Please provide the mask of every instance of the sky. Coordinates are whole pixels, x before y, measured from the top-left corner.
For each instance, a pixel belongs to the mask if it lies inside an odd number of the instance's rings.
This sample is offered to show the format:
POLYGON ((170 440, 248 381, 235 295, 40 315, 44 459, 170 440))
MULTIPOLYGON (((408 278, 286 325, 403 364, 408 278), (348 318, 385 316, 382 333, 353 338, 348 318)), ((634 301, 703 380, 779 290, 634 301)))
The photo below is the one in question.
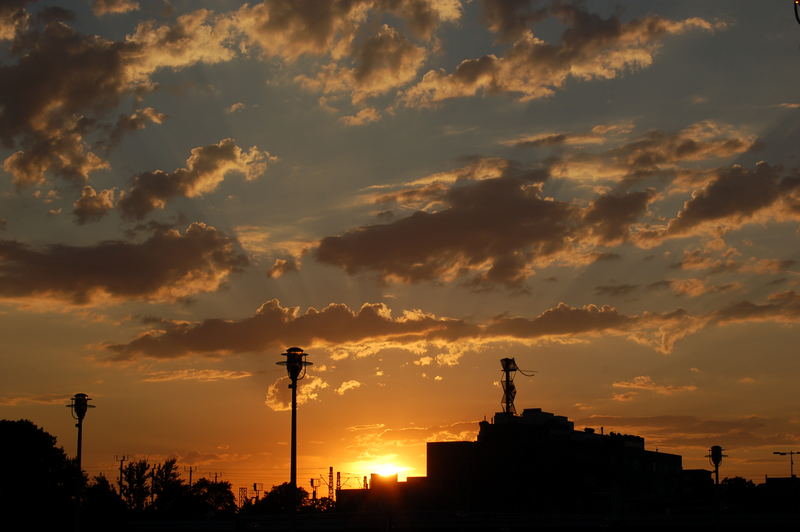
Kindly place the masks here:
POLYGON ((798 449, 800 433, 797 392, 800 303, 800 174, 798 170, 800 29, 789 0, 638 1, 282 0, 244 3, 232 0, 3 0, 0 14, 0 417, 30 419, 56 436, 69 455, 75 453, 75 428, 65 405, 73 393, 89 393, 94 405, 85 422, 83 460, 87 473, 116 477, 116 457, 178 460, 199 476, 220 475, 235 487, 288 481, 289 392, 280 354, 292 345, 305 349, 312 364, 299 387, 298 478, 303 487, 333 466, 350 488, 370 473, 398 471, 401 477, 425 475, 425 441, 474 440, 478 422, 500 410, 500 358, 511 356, 535 377, 517 376, 517 410, 537 407, 569 417, 577 426, 641 435, 649 448, 683 455, 684 468, 709 468, 706 453, 711 444, 726 448, 721 476, 787 476, 788 461, 772 452, 798 449))

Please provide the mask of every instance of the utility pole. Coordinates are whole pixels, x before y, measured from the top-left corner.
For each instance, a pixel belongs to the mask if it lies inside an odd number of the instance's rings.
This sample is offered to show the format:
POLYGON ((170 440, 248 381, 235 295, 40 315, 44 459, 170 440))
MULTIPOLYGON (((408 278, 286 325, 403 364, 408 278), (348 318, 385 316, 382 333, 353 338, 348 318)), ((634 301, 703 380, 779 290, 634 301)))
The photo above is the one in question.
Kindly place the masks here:
POLYGON ((335 500, 334 499, 333 476, 333 466, 329 466, 328 484, 327 482, 328 488, 328 496, 331 501, 335 500))
POLYGON ((796 451, 777 451, 772 453, 775 455, 787 456, 789 456, 790 460, 790 478, 794 478, 795 476, 793 472, 793 456, 797 454, 800 454, 800 452, 796 451))
POLYGON ((124 455, 120 456, 115 456, 115 461, 119 461, 119 474, 118 481, 119 493, 122 497, 123 473, 123 466, 124 462, 128 461, 128 457, 124 455))
POLYGON ((311 477, 310 481, 310 485, 312 488, 312 501, 316 501, 317 499, 317 488, 319 484, 316 483, 317 479, 311 477))
POLYGON ((341 481, 341 472, 337 472, 336 475, 336 490, 337 494, 342 488, 341 481))
POLYGON ((189 488, 193 487, 192 486, 192 477, 193 471, 197 470, 196 466, 188 466, 188 468, 184 466, 184 471, 188 471, 189 477, 189 488))

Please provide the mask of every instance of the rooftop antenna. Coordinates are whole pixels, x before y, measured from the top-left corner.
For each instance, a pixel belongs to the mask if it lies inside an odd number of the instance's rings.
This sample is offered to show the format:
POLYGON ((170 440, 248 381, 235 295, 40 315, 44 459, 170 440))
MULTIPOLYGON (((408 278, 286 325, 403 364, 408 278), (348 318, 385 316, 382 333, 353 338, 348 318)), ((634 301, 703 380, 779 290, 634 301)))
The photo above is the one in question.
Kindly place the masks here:
POLYGON ((715 482, 716 485, 719 485, 719 467, 722 461, 723 457, 729 456, 722 453, 724 449, 718 445, 713 445, 709 450, 709 454, 705 456, 709 459, 710 463, 714 466, 715 482))
POLYGON ((503 394, 502 405, 504 413, 510 416, 516 414, 514 403, 516 392, 516 388, 513 381, 516 372, 518 371, 522 374, 529 377, 534 375, 537 372, 526 372, 520 369, 516 363, 514 357, 507 357, 500 360, 504 376, 502 382, 503 394))

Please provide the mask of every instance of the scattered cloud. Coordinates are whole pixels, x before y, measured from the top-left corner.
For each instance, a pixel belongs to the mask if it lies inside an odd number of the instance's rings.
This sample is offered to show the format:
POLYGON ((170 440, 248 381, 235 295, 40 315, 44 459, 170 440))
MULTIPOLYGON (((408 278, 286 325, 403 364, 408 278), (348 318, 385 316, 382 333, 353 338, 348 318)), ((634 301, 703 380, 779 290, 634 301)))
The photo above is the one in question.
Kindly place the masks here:
POLYGON ((356 389, 362 386, 362 383, 356 380, 348 380, 344 382, 335 390, 338 395, 344 395, 348 391, 356 389))
POLYGON ((9 407, 32 404, 51 405, 68 404, 71 394, 46 393, 41 394, 0 395, 0 406, 9 407))
POLYGON ((693 385, 665 385, 654 382, 650 376, 638 376, 629 381, 621 381, 612 383, 612 387, 623 389, 639 391, 651 391, 661 395, 671 395, 678 392, 689 391, 694 391, 698 388, 693 385))
POLYGON ((99 16, 110 14, 122 14, 138 10, 140 8, 138 1, 132 0, 92 0, 92 8, 95 14, 99 16))
MULTIPOLYGON (((291 393, 288 386, 291 383, 287 375, 278 379, 273 383, 269 385, 266 394, 265 404, 274 411, 286 411, 291 409, 291 393)), ((313 375, 307 375, 303 380, 303 385, 298 387, 297 396, 297 404, 302 405, 319 399, 319 393, 330 386, 320 377, 313 375)))
POLYGON ((184 381, 211 382, 226 380, 236 380, 250 377, 254 374, 246 371, 203 369, 181 369, 179 370, 150 372, 141 381, 155 383, 161 382, 184 381))
POLYGON ((571 78, 584 81, 595 79, 612 79, 630 69, 651 66, 656 52, 665 37, 695 29, 710 31, 723 26, 700 18, 691 18, 676 21, 654 16, 623 22, 613 15, 606 19, 573 4, 555 3, 549 10, 548 15, 555 17, 566 26, 559 43, 550 44, 535 36, 531 30, 521 30, 532 19, 541 18, 539 13, 532 14, 517 10, 508 17, 508 8, 490 9, 485 11, 490 27, 508 36, 517 35, 512 47, 499 57, 493 54, 462 61, 453 73, 448 73, 443 70, 430 70, 423 76, 422 80, 404 92, 400 98, 404 105, 415 107, 426 107, 453 98, 473 96, 481 92, 489 94, 500 93, 516 94, 523 101, 551 96, 571 78))
POLYGON ((156 170, 140 174, 133 178, 131 187, 122 195, 119 204, 123 216, 133 219, 142 219, 150 212, 156 209, 163 209, 171 198, 178 196, 192 198, 214 192, 229 172, 240 172, 249 181, 258 178, 266 169, 268 164, 278 160, 275 156, 254 146, 247 150, 242 149, 229 137, 214 144, 193 148, 186 162, 186 166, 171 172, 156 170))

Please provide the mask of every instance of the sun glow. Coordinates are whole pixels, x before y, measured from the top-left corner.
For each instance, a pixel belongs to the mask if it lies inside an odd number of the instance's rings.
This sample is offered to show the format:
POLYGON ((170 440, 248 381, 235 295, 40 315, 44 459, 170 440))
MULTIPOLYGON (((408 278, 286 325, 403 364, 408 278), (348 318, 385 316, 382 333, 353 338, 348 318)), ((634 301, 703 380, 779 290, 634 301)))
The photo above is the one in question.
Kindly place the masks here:
POLYGON ((386 464, 375 465, 373 472, 378 474, 382 476, 391 476, 397 474, 399 475, 402 472, 407 471, 411 468, 395 465, 397 464, 390 463, 386 464))

